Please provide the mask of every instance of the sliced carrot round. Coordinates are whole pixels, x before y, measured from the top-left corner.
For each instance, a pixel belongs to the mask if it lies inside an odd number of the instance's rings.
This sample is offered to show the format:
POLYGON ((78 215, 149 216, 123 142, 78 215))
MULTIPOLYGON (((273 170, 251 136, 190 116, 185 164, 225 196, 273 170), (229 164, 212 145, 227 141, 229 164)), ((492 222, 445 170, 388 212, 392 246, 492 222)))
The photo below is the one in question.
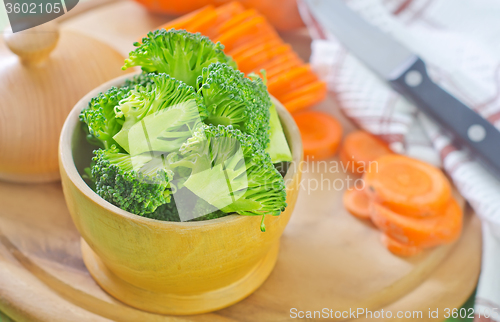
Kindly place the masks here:
POLYGON ((262 16, 255 16, 249 20, 237 25, 229 30, 222 32, 219 36, 212 40, 217 43, 219 41, 225 46, 225 50, 229 52, 230 51, 239 46, 256 38, 266 34, 272 33, 276 34, 276 32, 262 16))
POLYGON ((220 6, 216 8, 216 19, 211 22, 208 26, 206 24, 202 29, 198 30, 204 35, 212 39, 216 37, 220 34, 220 28, 229 20, 234 16, 245 11, 245 8, 238 2, 231 2, 224 5, 220 6))
MULTIPOLYGON (((262 16, 254 9, 249 9, 251 10, 246 10, 230 17, 221 25, 218 31, 221 34, 236 27, 242 23, 251 19, 257 16, 262 16)), ((217 8, 218 9, 221 7, 217 8)))
MULTIPOLYGON (((327 87, 325 82, 319 80, 308 84, 307 84, 298 89, 295 90, 285 96, 277 97, 278 100, 281 101, 288 111, 292 113, 305 109, 318 103, 325 99, 327 92, 327 87)), ((272 92, 269 93, 273 94, 272 92)))
POLYGON ((234 56, 239 56, 252 49, 260 45, 271 41, 275 39, 277 39, 281 40, 280 38, 275 35, 271 34, 266 34, 256 38, 235 48, 234 47, 231 51, 227 51, 226 53, 231 56, 236 57, 234 56))
POLYGON ((319 111, 304 111, 294 115, 294 119, 298 126, 301 134, 304 150, 304 155, 316 158, 317 159, 324 159, 334 155, 336 152, 342 136, 342 126, 337 119, 330 115, 319 111))
POLYGON ((340 150, 340 159, 346 169, 356 174, 363 174, 368 168, 370 163, 382 156, 393 153, 385 142, 364 131, 355 131, 346 136, 340 150))
POLYGON ((280 65, 276 65, 271 68, 266 70, 266 72, 268 76, 269 81, 273 80, 278 77, 282 73, 292 68, 299 66, 302 63, 298 60, 290 60, 286 61, 283 61, 280 65))
POLYGON ((463 217, 462 210, 456 200, 451 198, 443 214, 439 216, 423 218, 411 217, 399 214, 379 204, 375 203, 371 203, 371 218, 373 223, 383 232, 392 238, 407 245, 425 248, 432 247, 453 242, 459 237, 462 229, 463 217))
POLYGON ((421 253, 423 249, 415 246, 411 246, 400 242, 384 234, 383 234, 381 238, 381 240, 384 246, 392 253, 398 256, 405 257, 409 257, 414 256, 421 253))
POLYGON ((242 52, 233 55, 233 57, 236 61, 240 61, 243 62, 246 60, 250 60, 256 55, 267 52, 279 46, 283 46, 283 42, 280 38, 275 38, 268 41, 254 46, 242 52))
POLYGON ((198 32, 206 36, 211 36, 209 32, 208 32, 211 27, 212 26, 216 23, 217 19, 217 12, 214 10, 199 18, 186 24, 185 28, 184 29, 189 32, 193 33, 197 33, 198 32))
POLYGON ((264 51, 259 52, 253 56, 247 56, 238 60, 238 66, 241 66, 241 71, 245 72, 250 71, 270 60, 274 57, 278 55, 283 54, 287 52, 291 52, 293 50, 289 44, 283 44, 275 47, 271 47, 264 51))
POLYGON ((215 11, 215 7, 212 5, 208 5, 188 14, 182 16, 178 18, 168 22, 157 29, 164 29, 168 30, 172 29, 185 29, 185 26, 201 18, 206 15, 211 13, 215 11))
MULTIPOLYGON (((265 70, 269 70, 278 66, 279 66, 284 63, 287 62, 291 61, 296 63, 297 64, 292 66, 298 66, 302 64, 303 64, 303 62, 297 55, 294 51, 290 51, 282 54, 279 54, 274 56, 269 60, 262 64, 257 66, 256 69, 259 70, 263 69, 265 70)), ((279 75, 275 76, 279 78, 279 75)))
POLYGON ((343 198, 343 202, 344 206, 350 213, 356 217, 363 219, 370 219, 370 201, 368 196, 364 190, 354 189, 349 189, 344 193, 343 198))
POLYGON ((301 66, 295 67, 289 70, 282 72, 279 76, 269 80, 267 85, 270 92, 274 92, 277 97, 289 93, 306 84, 316 81, 318 78, 310 68, 309 63, 301 66))
POLYGON ((204 6, 208 5, 214 1, 210 0, 201 0, 179 1, 169 1, 147 0, 135 0, 144 6, 150 11, 155 13, 175 15, 181 15, 189 13, 204 6))
POLYGON ((367 193, 377 202, 393 211, 404 215, 422 217, 438 215, 442 214, 446 208, 451 195, 451 185, 441 170, 427 163, 401 155, 390 154, 381 157, 370 163, 368 170, 364 175, 365 183, 368 188, 367 193))
POLYGON ((223 22, 227 21, 233 17, 244 12, 245 8, 241 3, 234 1, 220 6, 216 8, 219 18, 220 21, 223 22))

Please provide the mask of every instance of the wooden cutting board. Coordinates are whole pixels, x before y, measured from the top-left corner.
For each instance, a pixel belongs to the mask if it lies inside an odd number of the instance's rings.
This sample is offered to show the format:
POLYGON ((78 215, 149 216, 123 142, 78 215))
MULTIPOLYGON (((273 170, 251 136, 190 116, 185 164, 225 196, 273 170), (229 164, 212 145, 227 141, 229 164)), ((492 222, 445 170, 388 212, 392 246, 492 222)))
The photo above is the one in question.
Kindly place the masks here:
MULTIPOLYGON (((182 317, 182 321, 223 321, 227 319, 239 321, 279 321, 288 319, 291 307, 301 310, 320 310, 324 308, 343 310, 366 308, 372 310, 391 307, 398 310, 403 307, 413 310, 419 307, 428 308, 460 307, 474 289, 479 270, 480 256, 480 227, 476 218, 470 212, 466 215, 464 235, 456 245, 440 247, 410 259, 401 259, 389 253, 379 242, 379 233, 370 225, 355 219, 343 209, 341 202, 342 191, 317 191, 310 194, 302 190, 295 211, 282 239, 279 258, 273 273, 258 291, 238 304, 215 313, 190 317, 182 317)), ((101 320, 98 316, 120 321, 169 321, 166 317, 145 313, 121 304, 101 290, 90 276, 83 263, 80 251, 80 237, 69 216, 59 184, 31 185, 0 183, 0 310, 18 320, 64 321, 101 320)), ((305 183, 321 175, 331 180, 343 178, 337 174, 320 172, 304 174, 305 183)))
MULTIPOLYGON (((343 208, 341 201, 343 191, 330 188, 307 192, 307 182, 346 180, 343 174, 327 171, 322 165, 318 168, 309 163, 309 171, 303 174, 305 185, 299 197, 294 214, 282 238, 279 258, 273 273, 256 292, 238 304, 214 313, 187 317, 167 317, 142 312, 122 304, 102 291, 89 275, 82 261, 80 250, 80 237, 69 216, 59 184, 31 185, 0 183, 0 310, 19 321, 236 321, 282 321, 290 319, 290 310, 314 311, 323 309, 344 310, 362 308, 392 310, 423 310, 424 318, 429 310, 459 307, 474 290, 479 272, 481 244, 480 226, 477 218, 468 209, 466 216, 463 236, 457 244, 434 249, 412 259, 402 259, 390 254, 379 242, 379 234, 371 225, 353 218, 343 208)), ((168 19, 150 15, 134 2, 122 1, 95 9, 65 22, 63 27, 80 31, 108 42, 124 54, 132 48, 132 43, 142 34, 168 19)), ((285 35, 286 40, 307 60, 310 40, 303 32, 285 35)), ((334 100, 330 98, 317 108, 339 116, 347 132, 354 127, 339 114, 334 100)))

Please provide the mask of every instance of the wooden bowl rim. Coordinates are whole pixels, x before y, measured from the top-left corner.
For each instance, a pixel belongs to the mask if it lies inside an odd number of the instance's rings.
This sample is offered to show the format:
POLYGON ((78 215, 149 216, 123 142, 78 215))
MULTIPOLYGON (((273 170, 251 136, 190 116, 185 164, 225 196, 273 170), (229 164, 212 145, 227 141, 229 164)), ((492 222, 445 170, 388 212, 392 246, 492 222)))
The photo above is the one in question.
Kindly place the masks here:
MULTIPOLYGON (((231 215, 211 220, 192 222, 178 222, 162 221, 145 217, 128 212, 108 202, 95 193, 84 181, 78 172, 74 161, 72 149, 72 141, 73 135, 79 123, 79 115, 82 110, 87 107, 89 101, 98 94, 105 91, 114 86, 120 86, 124 84, 125 80, 141 73, 139 72, 132 73, 115 78, 97 87, 82 98, 72 109, 65 121, 61 133, 59 143, 59 156, 61 167, 60 172, 64 171, 69 179, 82 194, 111 213, 115 215, 129 219, 136 223, 140 224, 160 226, 175 226, 184 227, 207 226, 223 224, 240 220, 245 220, 249 216, 231 215)), ((292 152, 292 164, 284 178, 288 188, 299 169, 300 163, 303 157, 303 151, 302 142, 299 130, 292 116, 278 100, 272 97, 272 100, 276 107, 279 116, 289 145, 292 152)))

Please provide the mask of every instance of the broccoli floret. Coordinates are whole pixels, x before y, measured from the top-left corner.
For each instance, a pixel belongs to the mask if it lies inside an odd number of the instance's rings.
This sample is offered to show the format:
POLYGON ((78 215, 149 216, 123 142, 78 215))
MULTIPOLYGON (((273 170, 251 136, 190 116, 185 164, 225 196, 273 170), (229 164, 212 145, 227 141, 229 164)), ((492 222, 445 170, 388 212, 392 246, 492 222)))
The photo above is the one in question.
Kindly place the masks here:
POLYGON ((165 74, 151 74, 147 76, 153 83, 145 86, 136 86, 125 99, 121 100, 115 108, 115 114, 118 121, 123 123, 122 129, 112 138, 129 154, 134 155, 152 151, 171 152, 177 150, 185 140, 191 136, 193 132, 201 123, 206 118, 207 112, 200 96, 195 92, 194 88, 165 74))
POLYGON ((230 215, 230 213, 224 213, 223 211, 219 210, 218 210, 205 215, 198 217, 196 217, 190 221, 201 221, 215 219, 224 217, 230 215))
POLYGON ((138 42, 134 44, 137 48, 129 54, 122 69, 138 66, 142 67, 142 71, 168 74, 177 79, 182 81, 191 86, 195 87, 197 78, 201 73, 203 68, 214 62, 222 62, 236 67, 234 61, 223 53, 224 46, 219 43, 215 44, 208 38, 198 33, 194 34, 183 30, 176 30, 172 29, 168 31, 162 29, 148 33, 147 37, 142 39, 142 44, 138 42))
POLYGON ((204 122, 208 124, 219 125, 231 125, 235 128, 240 130, 255 137, 265 149, 269 143, 270 113, 271 101, 266 87, 260 78, 256 77, 252 79, 246 78, 243 73, 223 63, 215 63, 204 69, 198 79, 197 90, 202 96, 208 111, 208 117, 204 122))
POLYGON ((179 222, 181 221, 177 209, 174 199, 175 198, 171 198, 170 202, 162 205, 157 208, 154 212, 150 214, 146 214, 145 216, 149 218, 164 221, 179 222))
POLYGON ((269 154, 273 163, 288 162, 292 162, 292 155, 281 124, 275 105, 273 104, 270 109, 270 142, 266 150, 269 154))
POLYGON ((149 75, 149 73, 143 72, 142 73, 134 76, 130 79, 127 79, 124 86, 131 88, 135 88, 137 85, 145 87, 149 84, 150 85, 154 85, 154 83, 152 79, 149 75))
MULTIPOLYGON (((274 167, 268 155, 254 138, 230 126, 202 125, 195 133, 180 149, 178 153, 169 154, 169 163, 172 170, 182 167, 191 169, 189 177, 183 182, 183 186, 208 203, 226 213, 237 213, 241 215, 278 215, 286 208, 286 191, 284 179, 274 167)), ((262 221, 261 230, 265 230, 262 221)))
POLYGON ((91 171, 92 178, 95 183, 95 192, 107 201, 117 206, 122 209, 138 215, 147 215, 154 212, 160 206, 171 201, 171 195, 169 181, 173 176, 173 172, 163 163, 158 161, 159 158, 154 158, 149 155, 145 155, 131 156, 125 153, 120 153, 116 146, 112 146, 108 149, 104 150, 100 149, 95 151, 91 171))
MULTIPOLYGON (((178 210, 176 205, 175 198, 171 198, 170 202, 160 206, 153 213, 144 215, 147 217, 154 219, 165 221, 179 222, 181 221, 178 210)), ((199 202, 203 200, 199 200, 199 201, 195 203, 191 214, 194 218, 188 221, 201 221, 219 218, 229 215, 228 213, 225 213, 219 210, 213 211, 213 207, 206 207, 206 202, 199 202)))
POLYGON ((114 109, 122 99, 125 99, 130 93, 129 87, 123 87, 119 89, 115 87, 113 87, 105 93, 101 93, 96 97, 92 98, 87 108, 82 111, 79 118, 86 124, 89 133, 88 138, 90 143, 98 146, 102 148, 108 148, 116 143, 112 137, 119 132, 122 126, 116 119, 114 109))

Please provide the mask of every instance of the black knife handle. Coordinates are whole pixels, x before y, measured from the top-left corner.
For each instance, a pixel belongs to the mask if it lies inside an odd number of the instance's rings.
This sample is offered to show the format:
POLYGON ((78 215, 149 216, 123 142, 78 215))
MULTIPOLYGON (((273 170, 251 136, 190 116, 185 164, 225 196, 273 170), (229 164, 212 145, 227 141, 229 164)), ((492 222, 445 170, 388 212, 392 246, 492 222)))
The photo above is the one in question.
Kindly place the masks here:
POLYGON ((415 103, 421 110, 440 124, 447 132, 453 136, 454 143, 469 149, 475 157, 498 176, 500 176, 500 132, 490 123, 440 87, 429 78, 424 61, 417 59, 413 65, 409 68, 400 76, 391 82, 392 87, 415 103))

